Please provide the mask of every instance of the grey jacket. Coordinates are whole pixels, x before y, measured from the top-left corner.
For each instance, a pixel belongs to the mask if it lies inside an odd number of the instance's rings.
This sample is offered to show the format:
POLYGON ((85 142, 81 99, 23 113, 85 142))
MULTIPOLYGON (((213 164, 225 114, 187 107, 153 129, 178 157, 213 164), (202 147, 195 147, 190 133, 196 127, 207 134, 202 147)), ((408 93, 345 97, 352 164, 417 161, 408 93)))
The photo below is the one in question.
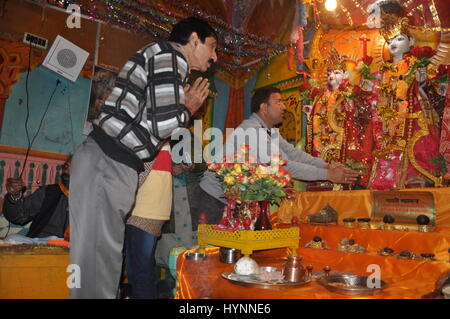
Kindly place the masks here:
MULTIPOLYGON (((242 144, 246 144, 253 139, 249 137, 248 130, 252 128, 256 129, 257 148, 251 146, 250 153, 256 157, 258 162, 268 164, 266 154, 270 157, 271 153, 276 156, 278 150, 282 158, 287 162, 284 168, 291 173, 293 178, 306 181, 326 180, 328 163, 303 151, 296 148, 288 142, 279 134, 279 130, 275 128, 269 130, 263 120, 254 112, 250 118, 242 122, 227 138, 223 152, 227 155, 232 154, 238 150, 242 144)), ((209 194, 225 203, 223 190, 219 180, 214 172, 210 171, 206 171, 200 183, 201 188, 209 194)), ((219 161, 220 155, 215 159, 219 161)))

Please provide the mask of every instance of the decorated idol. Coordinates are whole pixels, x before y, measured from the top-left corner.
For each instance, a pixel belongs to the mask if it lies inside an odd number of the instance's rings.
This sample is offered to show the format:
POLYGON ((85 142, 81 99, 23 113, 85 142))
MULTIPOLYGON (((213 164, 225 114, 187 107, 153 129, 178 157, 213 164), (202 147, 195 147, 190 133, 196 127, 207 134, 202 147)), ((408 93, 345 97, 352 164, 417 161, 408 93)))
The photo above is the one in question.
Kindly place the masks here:
POLYGON ((386 42, 392 60, 382 63, 380 70, 382 77, 378 89, 378 123, 374 127, 374 140, 375 144, 374 163, 370 183, 370 189, 396 189, 408 187, 417 187, 440 186, 445 169, 442 157, 439 153, 440 116, 438 112, 439 107, 433 101, 432 85, 429 79, 428 72, 429 62, 435 51, 428 47, 414 47, 415 41, 410 32, 408 22, 406 18, 399 19, 392 15, 386 15, 383 19, 380 31, 386 42))
POLYGON ((318 156, 330 163, 341 163, 354 170, 360 171, 363 177, 358 182, 363 188, 367 185, 372 148, 371 125, 370 126, 371 116, 369 109, 364 106, 355 104, 354 100, 359 91, 349 83, 349 74, 345 60, 335 49, 331 49, 327 62, 327 83, 326 88, 316 100, 313 106, 312 117, 308 124, 307 149, 314 156, 318 156))

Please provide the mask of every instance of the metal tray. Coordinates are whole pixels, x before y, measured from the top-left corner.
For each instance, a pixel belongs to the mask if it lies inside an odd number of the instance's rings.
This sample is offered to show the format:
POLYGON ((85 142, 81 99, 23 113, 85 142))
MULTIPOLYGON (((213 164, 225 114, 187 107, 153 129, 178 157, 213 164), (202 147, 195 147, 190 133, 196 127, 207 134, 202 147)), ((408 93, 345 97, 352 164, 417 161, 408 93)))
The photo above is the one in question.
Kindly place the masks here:
POLYGON ((276 289, 290 287, 295 287, 303 285, 308 283, 312 281, 310 279, 303 281, 294 283, 285 281, 277 283, 264 282, 248 279, 250 280, 237 280, 233 278, 235 274, 231 272, 224 272, 223 274, 222 272, 222 277, 228 280, 234 284, 244 286, 256 288, 271 289, 276 289))
POLYGON ((367 287, 367 276, 345 275, 331 275, 327 277, 325 276, 318 279, 317 282, 325 287, 330 291, 342 294, 356 296, 362 296, 373 295, 388 287, 388 284, 384 281, 380 279, 380 288, 371 288, 367 287), (342 286, 335 286, 336 283, 345 284, 342 286))

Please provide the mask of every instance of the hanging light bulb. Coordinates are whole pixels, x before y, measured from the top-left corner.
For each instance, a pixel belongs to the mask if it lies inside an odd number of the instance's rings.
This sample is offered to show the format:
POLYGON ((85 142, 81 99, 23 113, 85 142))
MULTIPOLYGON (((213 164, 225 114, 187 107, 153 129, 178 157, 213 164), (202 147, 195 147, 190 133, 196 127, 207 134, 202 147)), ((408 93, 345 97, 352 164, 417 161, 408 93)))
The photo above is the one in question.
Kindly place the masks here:
POLYGON ((337 5, 337 1, 335 0, 326 0, 325 2, 325 6, 326 10, 330 11, 334 11, 336 9, 337 5))

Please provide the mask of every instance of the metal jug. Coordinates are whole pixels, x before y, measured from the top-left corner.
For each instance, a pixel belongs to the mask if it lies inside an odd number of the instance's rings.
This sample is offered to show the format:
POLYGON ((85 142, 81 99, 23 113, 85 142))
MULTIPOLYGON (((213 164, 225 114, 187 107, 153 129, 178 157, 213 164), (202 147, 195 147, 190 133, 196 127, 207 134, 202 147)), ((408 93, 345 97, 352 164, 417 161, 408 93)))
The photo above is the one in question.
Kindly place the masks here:
POLYGON ((289 282, 300 282, 305 280, 305 270, 301 263, 302 258, 297 256, 288 256, 288 258, 287 262, 283 264, 282 271, 283 276, 284 274, 284 279, 289 282))

